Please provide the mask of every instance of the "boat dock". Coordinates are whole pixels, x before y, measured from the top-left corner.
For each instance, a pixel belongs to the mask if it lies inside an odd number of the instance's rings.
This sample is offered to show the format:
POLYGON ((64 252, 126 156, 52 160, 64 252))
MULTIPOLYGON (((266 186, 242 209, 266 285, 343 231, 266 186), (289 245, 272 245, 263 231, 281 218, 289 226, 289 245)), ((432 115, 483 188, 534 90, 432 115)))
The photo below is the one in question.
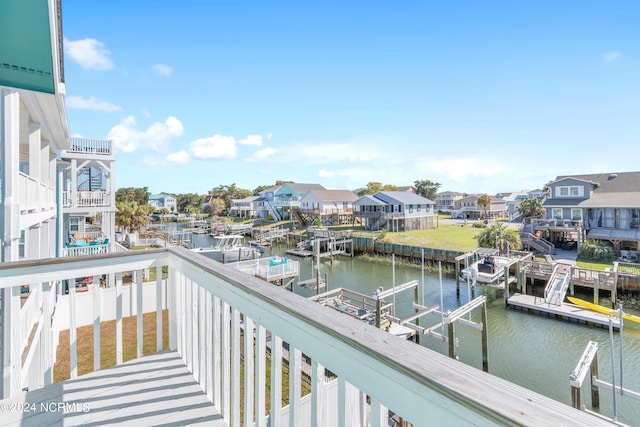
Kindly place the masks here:
POLYGON ((620 327, 620 322, 618 318, 599 313, 568 303, 563 303, 559 305, 548 303, 544 298, 516 293, 507 299, 507 307, 519 310, 531 312, 549 317, 554 317, 558 319, 582 324, 593 325, 597 327, 608 328, 610 319, 614 330, 619 331, 620 327))

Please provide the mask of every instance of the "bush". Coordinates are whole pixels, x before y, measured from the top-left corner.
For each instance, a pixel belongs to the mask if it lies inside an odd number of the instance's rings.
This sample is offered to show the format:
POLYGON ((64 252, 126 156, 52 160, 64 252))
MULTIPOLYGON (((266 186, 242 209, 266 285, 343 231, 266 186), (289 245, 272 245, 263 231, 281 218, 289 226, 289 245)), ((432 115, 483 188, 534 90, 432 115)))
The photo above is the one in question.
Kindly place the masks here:
POLYGON ((583 260, 600 261, 611 261, 615 259, 615 256, 611 247, 596 240, 588 240, 581 246, 579 254, 579 258, 583 260))

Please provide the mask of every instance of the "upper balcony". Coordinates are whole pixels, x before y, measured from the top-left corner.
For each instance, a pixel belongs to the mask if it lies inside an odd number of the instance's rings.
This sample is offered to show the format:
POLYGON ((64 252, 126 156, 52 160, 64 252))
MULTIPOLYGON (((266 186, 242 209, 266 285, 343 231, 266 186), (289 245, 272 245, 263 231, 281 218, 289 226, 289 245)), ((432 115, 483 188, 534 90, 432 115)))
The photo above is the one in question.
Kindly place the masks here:
POLYGON ((104 190, 90 191, 77 190, 75 191, 62 191, 62 204, 63 208, 78 208, 103 207, 108 207, 112 206, 112 198, 110 193, 104 190))
POLYGON ((71 146, 69 149, 61 151, 61 157, 64 159, 69 159, 73 158, 80 159, 94 159, 113 160, 115 159, 111 140, 105 140, 81 138, 71 138, 71 146))
MULTIPOLYGON (((16 289, 28 283, 41 294, 36 304, 28 305, 30 315, 20 339, 13 333, 3 341, 4 395, 12 397, 1 407, 34 408, 36 412, 12 411, 3 413, 3 425, 79 424, 134 423, 141 425, 207 423, 218 425, 343 426, 370 425, 380 427, 401 419, 415 426, 440 425, 470 426, 509 425, 607 425, 604 421, 352 318, 224 265, 179 247, 123 253, 0 264, 0 288, 16 289), (72 379, 51 386, 57 345, 70 355, 64 373, 72 379), (93 355, 94 373, 78 376, 79 346, 86 346, 93 355), (133 320, 127 330, 135 329, 134 359, 123 364, 123 354, 128 342, 123 339, 124 321, 133 320), (52 413, 41 409, 51 403, 76 406, 52 413), (88 291, 77 293, 76 277, 90 282, 88 291), (101 369, 101 355, 116 361, 116 367, 101 369), (69 287, 69 295, 52 295, 65 280, 69 287), (57 344, 58 332, 68 328, 69 342, 57 344), (94 330, 78 339, 77 327, 87 325, 94 330), (135 272, 132 284, 123 283, 123 272, 135 272), (102 344, 108 333, 115 335, 113 347, 102 344), (155 270, 155 280, 144 283, 144 275, 155 270), (152 350, 144 351, 144 342, 151 341, 152 350), (104 322, 114 320, 110 326, 100 328, 104 322), (100 286, 100 279, 106 277, 106 287, 100 286), (31 324, 36 332, 26 333, 31 324)), ((3 301, 3 327, 18 325, 20 313, 15 304, 3 301)), ((17 299, 20 292, 4 293, 17 299)))
POLYGON ((55 211, 56 203, 56 196, 54 188, 26 174, 19 172, 18 176, 19 202, 20 209, 22 214, 37 213, 48 211, 55 211))

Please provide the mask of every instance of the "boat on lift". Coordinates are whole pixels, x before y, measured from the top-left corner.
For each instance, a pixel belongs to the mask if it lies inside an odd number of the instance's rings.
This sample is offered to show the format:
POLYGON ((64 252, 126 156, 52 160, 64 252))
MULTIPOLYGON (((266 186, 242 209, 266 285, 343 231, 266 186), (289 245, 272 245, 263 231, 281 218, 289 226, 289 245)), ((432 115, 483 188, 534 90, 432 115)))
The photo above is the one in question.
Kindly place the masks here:
POLYGON ((504 275, 504 268, 515 260, 511 257, 492 255, 494 256, 485 256, 480 259, 461 271, 461 275, 463 279, 467 280, 467 279, 481 285, 496 285, 504 275))
POLYGON ((244 236, 236 234, 230 234, 226 235, 218 235, 213 237, 213 244, 208 247, 200 247, 191 249, 192 251, 203 255, 219 262, 225 263, 255 259, 260 258, 264 252, 264 248, 260 246, 253 246, 244 243, 244 236))

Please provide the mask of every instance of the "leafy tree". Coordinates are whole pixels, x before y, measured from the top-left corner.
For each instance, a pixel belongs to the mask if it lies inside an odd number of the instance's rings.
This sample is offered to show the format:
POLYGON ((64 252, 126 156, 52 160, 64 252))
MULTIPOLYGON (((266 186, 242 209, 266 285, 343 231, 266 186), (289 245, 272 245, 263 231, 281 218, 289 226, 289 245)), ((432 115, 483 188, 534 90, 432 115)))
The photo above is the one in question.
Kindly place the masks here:
POLYGON ((414 183, 417 193, 418 194, 432 201, 436 202, 436 196, 437 190, 441 187, 440 183, 429 181, 431 180, 416 180, 414 183))
POLYGON ((253 195, 258 196, 260 193, 261 192, 271 187, 273 187, 269 185, 260 185, 253 190, 253 195))
POLYGON ((125 187, 119 188, 116 192, 116 203, 121 202, 128 203, 132 203, 136 204, 140 206, 144 206, 148 204, 149 200, 149 194, 148 187, 139 188, 131 187, 125 187))
POLYGON ((366 189, 360 190, 358 193, 359 196, 375 194, 381 191, 397 191, 399 187, 392 185, 384 185, 379 182, 368 182, 366 189))
POLYGON ((184 194, 179 194, 175 195, 177 204, 177 208, 179 212, 185 212, 196 213, 200 212, 201 207, 205 199, 205 195, 199 195, 195 193, 188 193, 184 194))
POLYGON ((208 202, 207 206, 205 208, 205 213, 212 215, 220 215, 224 212, 226 208, 224 200, 220 198, 211 197, 208 202))
POLYGON ((529 198, 522 201, 518 207, 518 211, 520 215, 524 218, 529 217, 540 217, 544 215, 546 211, 542 206, 541 200, 536 198, 529 198))
POLYGON ((482 194, 478 199, 477 203, 484 208, 484 215, 486 218, 487 214, 487 209, 488 207, 491 203, 491 198, 490 196, 486 194, 482 194))
POLYGON ((253 192, 249 190, 238 188, 234 182, 233 184, 229 185, 221 185, 212 189, 209 193, 214 199, 219 199, 223 200, 224 204, 224 208, 222 211, 228 210, 230 208, 231 200, 235 199, 239 199, 253 195, 253 192))
POLYGON ((518 230, 510 228, 499 222, 495 222, 481 231, 476 237, 479 247, 488 248, 498 248, 502 253, 506 253, 510 250, 516 250, 522 247, 518 230))

